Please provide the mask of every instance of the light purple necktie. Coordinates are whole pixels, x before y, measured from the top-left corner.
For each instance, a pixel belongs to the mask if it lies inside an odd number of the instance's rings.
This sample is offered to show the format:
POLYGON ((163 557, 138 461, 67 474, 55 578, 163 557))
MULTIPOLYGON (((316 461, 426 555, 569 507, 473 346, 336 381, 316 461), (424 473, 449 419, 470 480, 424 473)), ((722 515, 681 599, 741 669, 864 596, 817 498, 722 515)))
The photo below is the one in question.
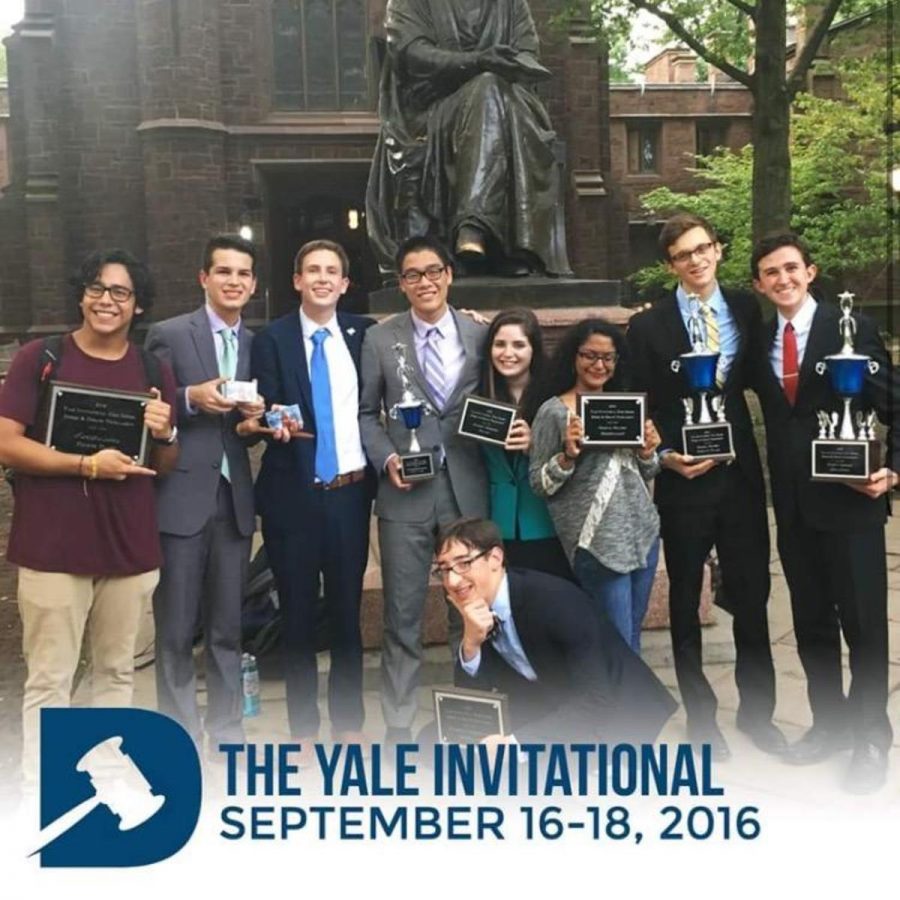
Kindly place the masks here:
POLYGON ((440 350, 439 343, 442 339, 441 331, 436 327, 427 329, 422 355, 422 365, 425 377, 432 395, 439 410, 443 410, 447 400, 447 388, 443 361, 440 350))

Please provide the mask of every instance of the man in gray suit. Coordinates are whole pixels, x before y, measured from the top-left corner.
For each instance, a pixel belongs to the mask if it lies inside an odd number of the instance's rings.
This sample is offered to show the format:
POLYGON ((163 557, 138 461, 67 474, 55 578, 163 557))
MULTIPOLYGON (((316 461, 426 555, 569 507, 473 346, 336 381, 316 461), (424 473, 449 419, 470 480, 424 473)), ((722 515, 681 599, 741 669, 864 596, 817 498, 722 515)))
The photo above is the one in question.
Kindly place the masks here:
POLYGON ((261 402, 238 404, 222 395, 221 386, 226 380, 248 380, 252 334, 241 324, 241 312, 255 290, 256 249, 250 242, 234 235, 217 235, 207 242, 199 278, 207 302, 197 310, 153 325, 145 346, 171 364, 177 381, 177 405, 181 451, 177 468, 158 483, 158 510, 164 565, 154 599, 156 638, 156 677, 159 709, 181 723, 200 746, 203 736, 197 702, 192 647, 198 621, 204 633, 207 704, 204 724, 212 752, 219 742, 243 742, 242 717, 240 612, 251 541, 255 526, 251 473, 246 447, 235 430, 244 417, 251 421, 265 410, 261 402))
POLYGON ((362 352, 361 434, 366 453, 380 479, 376 501, 385 607, 382 655, 382 702, 388 742, 408 741, 414 716, 421 656, 421 622, 437 528, 461 516, 487 517, 489 490, 478 444, 456 435, 464 397, 478 387, 480 363, 486 329, 449 308, 447 298, 453 275, 449 254, 441 244, 429 237, 413 237, 402 244, 396 256, 401 288, 411 309, 367 330, 362 352), (410 449, 409 431, 388 413, 403 395, 395 344, 403 344, 415 394, 429 404, 434 414, 425 416, 417 433, 422 449, 432 452, 435 478, 410 483, 402 479, 399 456, 410 449))

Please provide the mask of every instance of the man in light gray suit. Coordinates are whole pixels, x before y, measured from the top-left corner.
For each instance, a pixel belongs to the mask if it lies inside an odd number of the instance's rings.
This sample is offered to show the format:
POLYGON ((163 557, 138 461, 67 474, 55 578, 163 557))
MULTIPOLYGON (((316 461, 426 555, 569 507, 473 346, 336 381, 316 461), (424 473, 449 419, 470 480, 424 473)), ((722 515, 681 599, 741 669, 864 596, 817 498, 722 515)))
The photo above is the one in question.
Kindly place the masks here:
POLYGON ((429 237, 414 237, 403 243, 396 254, 401 289, 412 309, 367 330, 362 352, 361 436, 368 457, 380 479, 376 502, 385 608, 382 656, 382 702, 388 742, 409 741, 416 708, 416 691, 421 660, 421 626, 436 529, 460 516, 488 516, 488 486, 478 444, 456 435, 464 397, 477 389, 486 329, 449 308, 447 300, 453 276, 449 254, 441 244, 429 237), (401 421, 390 418, 389 411, 401 399, 402 387, 394 345, 403 343, 416 397, 427 401, 435 414, 426 416, 417 432, 422 449, 432 453, 435 478, 410 483, 402 479, 399 455, 408 452, 411 437, 401 421))
POLYGON ((177 381, 177 406, 181 452, 176 470, 158 482, 158 512, 164 563, 154 598, 156 637, 156 677, 159 709, 182 724, 200 747, 203 733, 198 710, 192 647, 198 622, 203 626, 207 701, 204 725, 212 753, 219 742, 243 742, 241 679, 241 603, 255 521, 250 467, 245 444, 235 430, 245 417, 249 423, 265 409, 261 402, 238 404, 224 397, 220 388, 225 381, 249 379, 252 334, 241 324, 241 312, 255 290, 256 249, 250 242, 233 235, 217 235, 207 242, 199 278, 207 302, 199 310, 155 324, 148 333, 146 347, 171 364, 177 381))

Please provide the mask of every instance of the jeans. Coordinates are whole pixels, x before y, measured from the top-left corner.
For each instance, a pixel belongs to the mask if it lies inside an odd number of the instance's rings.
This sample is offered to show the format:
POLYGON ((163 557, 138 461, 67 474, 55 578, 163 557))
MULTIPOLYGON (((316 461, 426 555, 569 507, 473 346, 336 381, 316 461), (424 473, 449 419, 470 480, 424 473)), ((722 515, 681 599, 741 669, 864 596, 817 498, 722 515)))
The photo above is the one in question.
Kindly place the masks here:
POLYGON ((641 627, 646 612, 659 557, 659 540, 657 537, 650 549, 646 566, 627 573, 616 572, 603 565, 589 552, 580 548, 576 551, 574 561, 574 573, 581 586, 596 602, 635 653, 640 654, 641 627))

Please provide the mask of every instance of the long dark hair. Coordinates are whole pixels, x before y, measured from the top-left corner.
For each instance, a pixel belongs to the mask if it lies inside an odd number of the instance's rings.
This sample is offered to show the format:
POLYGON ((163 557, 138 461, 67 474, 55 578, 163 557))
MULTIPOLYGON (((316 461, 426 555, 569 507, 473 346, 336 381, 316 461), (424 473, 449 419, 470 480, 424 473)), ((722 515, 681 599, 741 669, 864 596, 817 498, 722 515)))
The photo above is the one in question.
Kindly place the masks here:
POLYGON ((575 360, 578 349, 593 335, 601 335, 611 338, 618 357, 613 377, 604 386, 604 390, 617 391, 627 390, 629 382, 627 348, 623 331, 618 327, 600 319, 592 318, 574 324, 564 333, 551 358, 542 393, 542 399, 564 394, 573 388, 576 382, 575 360))
POLYGON ((501 402, 514 403, 506 378, 493 367, 491 349, 496 335, 501 328, 507 325, 520 326, 532 349, 532 358, 529 368, 529 380, 518 404, 520 417, 531 423, 539 405, 537 398, 541 392, 540 383, 543 377, 546 361, 543 348, 543 336, 536 316, 529 308, 512 308, 502 311, 495 316, 488 329, 482 366, 481 389, 484 396, 501 402))

